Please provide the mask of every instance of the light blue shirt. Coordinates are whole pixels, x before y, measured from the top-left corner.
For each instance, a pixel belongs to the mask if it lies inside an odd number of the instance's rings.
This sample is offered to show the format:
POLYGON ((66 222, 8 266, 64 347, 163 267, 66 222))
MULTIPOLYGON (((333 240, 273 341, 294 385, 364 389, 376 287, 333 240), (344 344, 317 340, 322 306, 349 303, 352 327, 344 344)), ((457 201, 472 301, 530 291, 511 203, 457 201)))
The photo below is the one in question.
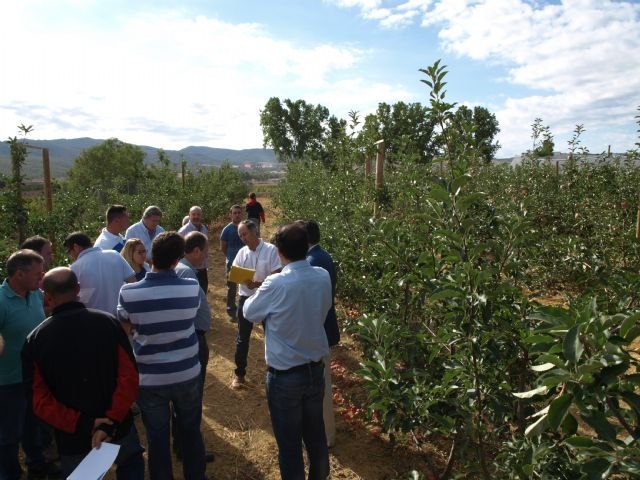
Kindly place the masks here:
POLYGON ((245 302, 243 310, 244 316, 247 320, 255 323, 265 321, 265 358, 267 365, 281 371, 310 362, 316 362, 329 353, 329 347, 323 323, 332 304, 332 292, 329 274, 321 267, 312 267, 305 259, 287 264, 281 272, 268 276, 254 295, 245 302))
MULTIPOLYGON (((181 227, 178 231, 179 234, 184 237, 189 233, 193 231, 198 231, 208 237, 208 230, 204 224, 201 224, 199 229, 193 223, 189 221, 188 223, 181 227)), ((198 266, 198 268, 202 268, 204 269, 208 268, 208 258, 205 258, 204 264, 202 266, 198 266)))
MULTIPOLYGON (((211 329, 212 319, 211 311, 204 291, 200 287, 200 304, 194 322, 196 330, 208 332, 211 329)), ((184 257, 177 265, 175 269, 176 273, 179 278, 188 278, 197 280, 197 276, 194 267, 184 257)))
POLYGON ((165 231, 164 228, 159 225, 156 227, 155 232, 151 235, 141 219, 140 221, 130 226, 126 231, 125 236, 125 240, 132 238, 139 238, 145 246, 147 259, 149 262, 152 258, 152 243, 154 238, 165 231))
POLYGON ((92 247, 82 251, 70 268, 77 276, 80 287, 79 299, 87 307, 101 310, 116 315, 120 289, 130 277, 135 277, 135 272, 123 257, 114 250, 103 250, 99 247, 92 247))

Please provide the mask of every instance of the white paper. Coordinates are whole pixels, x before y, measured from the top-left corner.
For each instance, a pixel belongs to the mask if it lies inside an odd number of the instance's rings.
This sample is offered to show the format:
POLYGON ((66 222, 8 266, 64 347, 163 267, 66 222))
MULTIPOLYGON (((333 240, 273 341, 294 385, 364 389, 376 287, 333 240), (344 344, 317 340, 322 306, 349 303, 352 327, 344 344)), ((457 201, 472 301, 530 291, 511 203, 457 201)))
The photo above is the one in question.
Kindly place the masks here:
POLYGON ((120 446, 115 444, 103 442, 98 450, 94 447, 71 474, 67 478, 67 480, 98 480, 102 479, 116 459, 120 446))

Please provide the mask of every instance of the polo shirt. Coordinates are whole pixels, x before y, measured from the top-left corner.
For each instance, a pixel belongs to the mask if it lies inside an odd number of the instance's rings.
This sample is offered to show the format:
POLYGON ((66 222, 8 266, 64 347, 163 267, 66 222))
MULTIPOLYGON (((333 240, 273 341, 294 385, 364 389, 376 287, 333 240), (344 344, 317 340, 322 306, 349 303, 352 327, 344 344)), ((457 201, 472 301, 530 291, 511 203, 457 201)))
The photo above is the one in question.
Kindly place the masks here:
MULTIPOLYGON (((261 239, 254 252, 247 245, 241 248, 233 261, 233 265, 255 270, 253 281, 258 282, 262 282, 273 272, 282 267, 278 254, 277 248, 273 245, 265 242, 261 239)), ((249 297, 255 293, 257 289, 250 289, 244 284, 239 284, 239 289, 240 295, 249 297)))
POLYGON ((85 304, 87 308, 92 308, 104 311, 115 315, 118 302, 118 297, 121 286, 131 277, 135 277, 135 272, 123 257, 113 250, 103 250, 97 246, 83 250, 77 259, 70 267, 77 276, 80 287, 79 301, 85 304))
POLYGON ((110 232, 105 228, 103 228, 100 235, 99 235, 94 244, 94 247, 99 247, 104 250, 115 250, 116 252, 120 252, 124 246, 125 241, 123 237, 118 234, 114 234, 110 232))
POLYGON ((220 240, 227 242, 227 250, 226 254, 227 262, 233 262, 238 252, 244 245, 238 234, 238 225, 231 222, 223 228, 221 233, 220 240))
POLYGON ((5 343, 4 352, 0 357, 0 385, 6 385, 23 383, 21 353, 24 342, 29 333, 41 323, 45 318, 43 306, 43 293, 38 289, 28 292, 24 298, 16 294, 5 280, 0 287, 0 331, 5 343))
POLYGON ((332 291, 329 273, 321 267, 312 267, 305 259, 290 263, 283 268, 282 272, 271 275, 265 280, 254 295, 246 300, 243 309, 244 318, 255 323, 265 321, 265 358, 267 365, 278 370, 285 370, 311 362, 316 362, 329 353, 329 346, 324 327, 325 318, 332 304, 332 291))
POLYGON ((148 262, 152 259, 152 249, 151 249, 153 240, 156 236, 165 231, 165 229, 159 225, 151 235, 141 219, 140 221, 130 226, 125 233, 125 240, 132 238, 137 238, 142 241, 146 249, 148 262))
POLYGON ((148 272, 144 279, 138 282, 124 285, 121 289, 118 307, 118 319, 133 326, 133 347, 139 372, 140 388, 149 388, 172 385, 186 382, 200 375, 200 364, 198 356, 198 341, 194 326, 194 321, 200 302, 200 287, 197 280, 179 278, 174 270, 148 272))
MULTIPOLYGON (((204 332, 211 330, 212 317, 210 308, 204 290, 200 289, 200 304, 194 322, 195 329, 204 332)), ((176 266, 175 271, 179 278, 188 278, 197 280, 196 270, 185 257, 176 266)))

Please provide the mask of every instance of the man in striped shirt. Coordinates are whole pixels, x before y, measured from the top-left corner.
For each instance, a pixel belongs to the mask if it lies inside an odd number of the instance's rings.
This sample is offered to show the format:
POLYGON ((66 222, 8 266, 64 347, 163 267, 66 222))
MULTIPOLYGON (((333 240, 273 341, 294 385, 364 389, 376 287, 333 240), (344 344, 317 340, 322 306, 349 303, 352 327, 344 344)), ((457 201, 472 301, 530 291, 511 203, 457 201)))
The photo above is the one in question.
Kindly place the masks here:
POLYGON ((200 287, 196 280, 179 278, 174 269, 184 254, 185 240, 176 232, 163 232, 155 238, 152 245, 153 268, 142 281, 121 287, 118 309, 118 316, 123 323, 133 331, 133 346, 139 372, 140 390, 138 401, 147 435, 149 472, 152 479, 157 480, 172 479, 172 465, 170 451, 170 404, 175 411, 179 436, 184 444, 190 446, 183 451, 183 472, 185 480, 204 480, 206 467, 204 446, 200 428, 202 408, 202 393, 199 376, 201 367, 198 356, 198 340, 193 323, 200 303, 200 287))

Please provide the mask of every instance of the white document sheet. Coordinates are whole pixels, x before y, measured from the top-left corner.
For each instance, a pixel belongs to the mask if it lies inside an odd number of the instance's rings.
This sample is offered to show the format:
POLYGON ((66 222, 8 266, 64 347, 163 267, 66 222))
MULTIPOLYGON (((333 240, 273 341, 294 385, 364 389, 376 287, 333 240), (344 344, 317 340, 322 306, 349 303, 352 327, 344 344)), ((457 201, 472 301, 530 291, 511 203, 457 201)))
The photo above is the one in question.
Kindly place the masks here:
POLYGON ((67 478, 67 480, 99 480, 103 478, 116 459, 120 447, 119 445, 103 442, 99 449, 94 448, 82 461, 74 471, 67 478))

